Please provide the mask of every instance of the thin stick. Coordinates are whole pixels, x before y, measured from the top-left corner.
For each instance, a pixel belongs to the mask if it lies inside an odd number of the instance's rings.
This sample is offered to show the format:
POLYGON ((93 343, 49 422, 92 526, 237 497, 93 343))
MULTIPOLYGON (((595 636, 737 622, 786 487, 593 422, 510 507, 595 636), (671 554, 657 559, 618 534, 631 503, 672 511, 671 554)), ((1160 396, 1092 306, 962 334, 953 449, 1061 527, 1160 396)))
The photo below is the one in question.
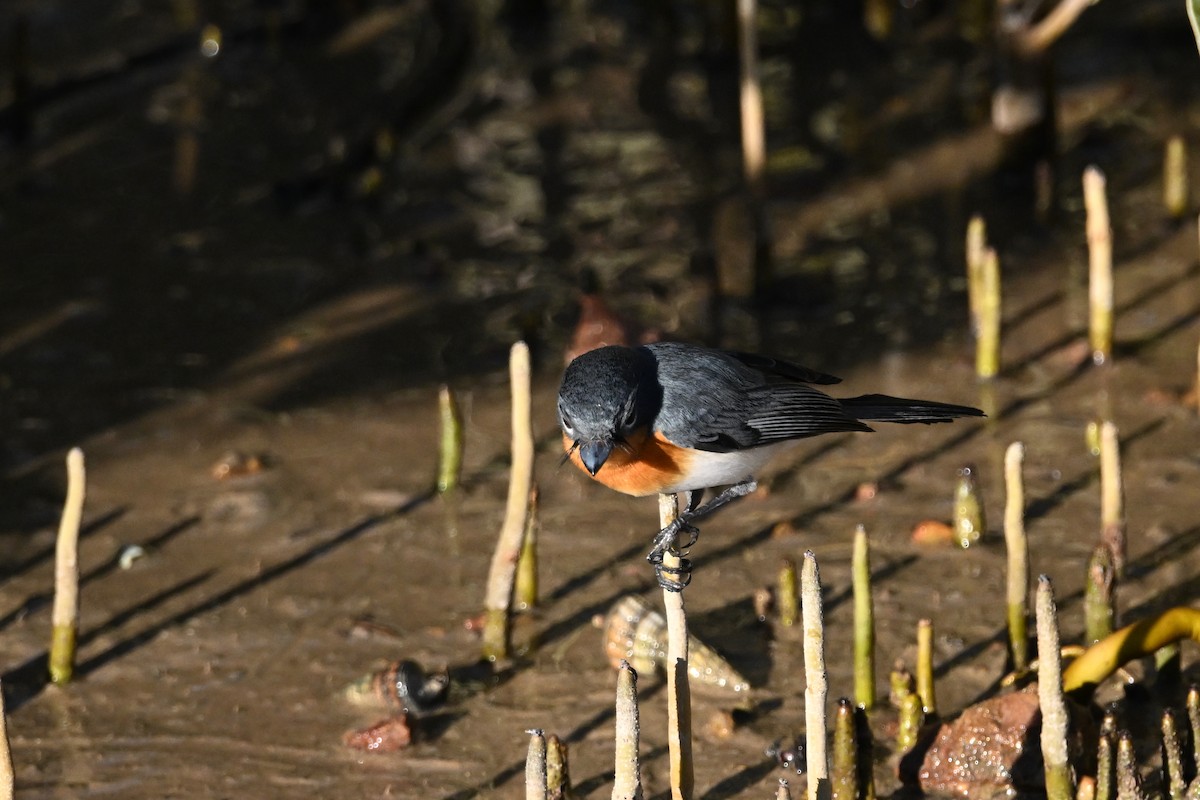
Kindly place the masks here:
POLYGON ((975 474, 977 470, 973 465, 967 465, 959 470, 955 491, 953 509, 953 525, 955 539, 959 546, 966 549, 978 543, 986 532, 986 527, 983 503, 976 484, 975 474))
POLYGON ((569 800, 574 797, 570 780, 568 746, 553 734, 547 737, 547 800, 569 800))
POLYGON ((931 717, 937 715, 937 707, 933 674, 933 625, 931 619, 922 619, 918 621, 917 636, 917 650, 916 681, 917 693, 920 698, 925 715, 931 717))
POLYGON ((533 476, 534 442, 532 430, 529 350, 524 342, 516 342, 510 350, 510 376, 512 400, 512 465, 505 517, 489 572, 485 606, 486 611, 482 641, 483 656, 490 660, 508 657, 510 652, 511 624, 511 607, 515 574, 525 528, 533 476))
POLYGON ((14 771, 10 744, 7 731, 7 714, 3 696, 2 687, 0 687, 0 800, 12 800, 14 793, 14 771))
POLYGON ((897 738, 897 750, 902 753, 906 752, 916 745, 919 738, 920 729, 924 722, 924 716, 920 697, 915 691, 901 695, 899 706, 897 738))
POLYGON ((1098 741, 1097 774, 1095 800, 1114 800, 1115 780, 1115 768, 1113 738, 1112 733, 1102 732, 1098 741))
POLYGON ((1095 547, 1088 563, 1085 587, 1084 605, 1085 621, 1085 640, 1090 644, 1105 638, 1113 632, 1115 619, 1115 581, 1112 552, 1108 545, 1102 542, 1095 547))
POLYGON ((833 762, 831 774, 831 800, 858 800, 859 792, 858 778, 859 770, 857 747, 856 725, 853 706, 849 698, 840 698, 835 712, 833 746, 833 762))
POLYGON ((531 736, 528 748, 525 774, 526 782, 526 800, 547 800, 547 781, 546 742, 543 731, 539 729, 532 729, 526 732, 531 736))
POLYGON ((540 525, 538 488, 535 483, 530 492, 528 502, 529 506, 522 540, 522 544, 517 566, 515 591, 516 607, 521 610, 531 609, 538 605, 539 586, 537 545, 540 525))
POLYGON ((777 581, 777 606, 780 624, 785 627, 791 627, 796 625, 800 618, 798 583, 798 578, 795 562, 789 558, 783 558, 777 581))
POLYGON ((869 542, 864 526, 860 524, 855 529, 852 559, 852 576, 854 607, 854 654, 855 696, 857 704, 866 711, 872 711, 876 705, 875 626, 870 567, 869 542))
POLYGON ((1187 789, 1184 775, 1183 756, 1183 749, 1174 713, 1169 708, 1163 711, 1161 723, 1163 746, 1163 766, 1170 800, 1184 800, 1187 789))
POLYGON ((1005 472, 1006 502, 1004 524, 1007 560, 1006 600, 1010 650, 1014 670, 1021 674, 1029 668, 1027 621, 1028 611, 1029 573, 1028 545, 1024 522, 1024 490, 1022 473, 1024 446, 1019 442, 1014 442, 1008 447, 1005 457, 1005 472))
POLYGON ((740 108, 744 174, 747 185, 755 198, 761 199, 764 190, 765 143, 762 92, 758 74, 757 29, 757 0, 738 0, 737 7, 739 37, 740 75, 740 108))
POLYGON ((1169 215, 1175 219, 1181 219, 1188 209, 1189 185, 1187 163, 1187 150, 1184 138, 1179 135, 1173 135, 1166 143, 1164 156, 1163 193, 1164 205, 1169 215))
POLYGON ((1101 426, 1100 453, 1101 485, 1101 522, 1102 526, 1101 541, 1109 546, 1112 552, 1114 569, 1117 579, 1122 578, 1127 552, 1122 480, 1118 430, 1112 422, 1104 421, 1101 426))
POLYGON ((616 740, 615 753, 615 773, 612 800, 641 800, 643 794, 640 777, 640 757, 639 750, 640 736, 639 713, 636 688, 637 674, 627 661, 622 660, 618 668, 615 725, 616 740))
POLYGON ((980 269, 979 328, 976 349, 976 364, 977 376, 981 379, 990 379, 997 376, 1000 366, 1001 304, 1001 286, 998 256, 994 248, 988 247, 985 251, 980 269))
POLYGON ((440 427, 439 462, 437 485, 438 492, 444 494, 451 491, 457 487, 460 479, 463 451, 463 432, 461 414, 455 396, 447 385, 443 384, 439 390, 438 402, 440 427))
POLYGON ((1093 352, 1093 362, 1098 365, 1108 363, 1112 356, 1113 330, 1113 303, 1112 236, 1106 192, 1106 180, 1103 172, 1094 166, 1089 166, 1083 174, 1083 190, 1086 213, 1086 233, 1089 251, 1089 342, 1093 352))
MULTIPOLYGON (((1189 688, 1186 698, 1186 707, 1192 743, 1200 742, 1200 688, 1194 685, 1189 688)), ((1193 757, 1195 769, 1200 772, 1200 747, 1193 744, 1193 757)))
POLYGON ((863 800, 876 800, 876 790, 874 778, 874 745, 873 736, 867 711, 860 706, 855 709, 856 749, 859 773, 858 777, 859 797, 863 800))
POLYGON ((986 236, 986 224, 982 216, 974 215, 968 224, 965 245, 968 297, 971 333, 977 340, 980 333, 980 305, 982 293, 982 285, 983 263, 986 256, 987 245, 986 236))
POLYGON ((1036 55, 1045 51, 1071 26, 1087 7, 1095 4, 1096 0, 1060 0, 1038 24, 1025 30, 1016 40, 1019 49, 1026 55, 1036 55))
POLYGON ((1038 647, 1038 690, 1042 719, 1041 745, 1045 769, 1045 782, 1048 800, 1073 800, 1076 792, 1068 752, 1069 719, 1062 687, 1060 644, 1056 606, 1052 582, 1043 574, 1038 581, 1036 604, 1036 616, 1038 647))
POLYGON ((1144 797, 1137 765, 1135 750, 1130 732, 1123 730, 1118 733, 1116 761, 1116 795, 1119 800, 1140 800, 1144 797))
POLYGON ((812 551, 805 551, 801 574, 801 602, 804 633, 805 702, 806 767, 808 781, 807 800, 826 800, 830 794, 826 736, 827 677, 824 656, 824 636, 820 579, 817 561, 812 551))
POLYGON ((73 447, 67 454, 66 461, 68 478, 66 498, 57 538, 55 569, 55 592, 52 610, 52 639, 49 654, 49 672, 52 683, 61 685, 70 682, 74 668, 79 609, 78 588, 79 574, 77 554, 78 541, 85 495, 86 479, 83 451, 73 447))
MULTIPOLYGON (((668 632, 668 645, 666 665, 668 708, 668 742, 671 782, 672 800, 687 800, 693 795, 694 779, 692 752, 690 689, 688 671, 688 631, 682 591, 664 590, 664 608, 668 632)), ((659 494, 660 527, 665 528, 672 524, 678 515, 678 497, 671 494, 659 494)), ((672 570, 677 572, 681 566, 681 559, 669 550, 663 556, 662 569, 670 575, 672 570)))

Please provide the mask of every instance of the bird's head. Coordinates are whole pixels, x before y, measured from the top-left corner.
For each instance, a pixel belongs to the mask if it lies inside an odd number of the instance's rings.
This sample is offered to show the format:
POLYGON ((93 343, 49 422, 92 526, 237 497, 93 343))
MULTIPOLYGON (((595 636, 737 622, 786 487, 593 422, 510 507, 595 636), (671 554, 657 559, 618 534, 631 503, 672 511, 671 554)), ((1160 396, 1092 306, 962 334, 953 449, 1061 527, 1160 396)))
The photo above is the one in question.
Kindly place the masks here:
POLYGON ((590 351, 579 356, 568 365, 561 384, 558 401, 559 423, 568 442, 568 454, 577 450, 580 460, 589 473, 595 476, 608 459, 615 447, 628 447, 630 439, 653 420, 647 404, 657 385, 651 372, 647 373, 643 366, 646 356, 637 349, 618 346, 609 346, 590 351))

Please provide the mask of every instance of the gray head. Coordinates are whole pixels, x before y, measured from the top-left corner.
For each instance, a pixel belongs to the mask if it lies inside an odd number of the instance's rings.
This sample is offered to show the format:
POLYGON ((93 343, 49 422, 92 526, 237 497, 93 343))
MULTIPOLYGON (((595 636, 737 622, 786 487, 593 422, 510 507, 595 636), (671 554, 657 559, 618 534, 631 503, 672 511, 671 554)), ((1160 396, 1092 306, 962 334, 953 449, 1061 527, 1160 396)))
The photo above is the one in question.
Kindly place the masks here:
POLYGON ((564 433, 578 450, 582 462, 592 475, 596 474, 608 458, 614 446, 622 446, 635 432, 651 424, 662 395, 655 377, 655 362, 651 353, 644 348, 608 346, 582 354, 571 362, 566 369, 560 388, 558 404, 559 423, 564 433))

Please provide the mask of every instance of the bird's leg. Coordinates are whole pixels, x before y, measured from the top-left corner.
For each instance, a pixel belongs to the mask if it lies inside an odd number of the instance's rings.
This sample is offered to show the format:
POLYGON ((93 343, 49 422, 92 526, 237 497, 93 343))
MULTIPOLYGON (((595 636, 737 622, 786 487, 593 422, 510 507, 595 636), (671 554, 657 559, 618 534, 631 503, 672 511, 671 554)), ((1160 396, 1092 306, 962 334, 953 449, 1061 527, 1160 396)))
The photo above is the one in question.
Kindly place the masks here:
POLYGON ((689 493, 687 508, 669 525, 661 530, 655 538, 653 546, 647 557, 648 561, 655 565, 656 576, 662 588, 673 591, 681 591, 690 580, 690 562, 686 558, 686 552, 697 540, 700 531, 691 522, 715 511, 731 502, 752 492, 758 487, 753 478, 728 487, 705 504, 699 505, 704 490, 695 490, 689 493), (663 569, 663 555, 669 551, 680 559, 680 566, 676 569, 663 569), (684 532, 689 536, 685 544, 677 543, 677 537, 684 532))

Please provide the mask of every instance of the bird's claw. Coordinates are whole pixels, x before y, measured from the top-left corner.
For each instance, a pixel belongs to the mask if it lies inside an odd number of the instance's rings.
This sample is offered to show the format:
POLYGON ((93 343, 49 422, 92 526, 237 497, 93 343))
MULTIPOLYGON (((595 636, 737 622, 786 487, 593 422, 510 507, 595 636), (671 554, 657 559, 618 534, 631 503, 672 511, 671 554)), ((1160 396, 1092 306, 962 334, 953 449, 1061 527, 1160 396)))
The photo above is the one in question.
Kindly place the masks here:
POLYGON ((658 583, 664 590, 674 592, 681 592, 690 582, 692 575, 692 564, 689 559, 680 557, 678 565, 668 567, 661 563, 655 563, 655 573, 658 583))
POLYGON ((667 591, 680 592, 687 586, 691 579, 692 562, 686 558, 687 550, 696 543, 699 535, 699 529, 689 524, 681 516, 665 528, 656 536, 653 547, 647 556, 647 561, 654 565, 656 578, 660 586, 667 591), (669 566, 664 564, 664 557, 668 552, 677 559, 677 564, 669 566), (686 536, 686 541, 680 541, 680 534, 686 536))

